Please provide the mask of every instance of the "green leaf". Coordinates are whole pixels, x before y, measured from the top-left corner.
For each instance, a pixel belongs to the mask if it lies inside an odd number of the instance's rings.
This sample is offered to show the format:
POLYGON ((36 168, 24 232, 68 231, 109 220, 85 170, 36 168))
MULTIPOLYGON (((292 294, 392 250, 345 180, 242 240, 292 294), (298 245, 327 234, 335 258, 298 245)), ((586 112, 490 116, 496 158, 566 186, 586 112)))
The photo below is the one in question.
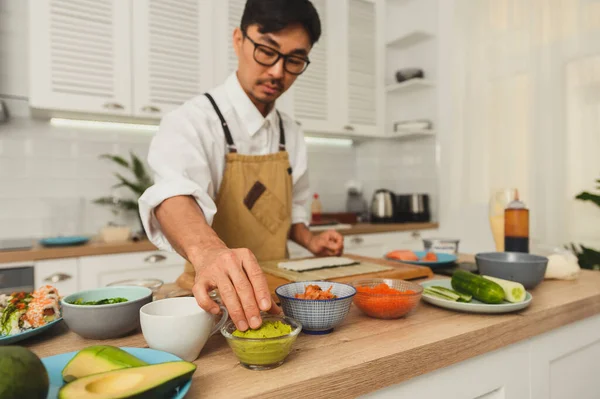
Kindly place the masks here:
POLYGON ((93 203, 101 205, 105 205, 114 206, 116 205, 114 201, 113 197, 103 197, 93 200, 93 203))
POLYGON ((120 174, 115 172, 115 176, 119 179, 121 187, 122 186, 126 186, 136 194, 140 197, 142 195, 144 191, 144 187, 129 180, 124 177, 120 174))
POLYGON ((120 207, 124 209, 124 210, 133 211, 137 211, 139 207, 138 204, 138 202, 134 200, 121 200, 120 203, 120 207))
POLYGON ((143 162, 132 152, 130 152, 132 168, 133 172, 137 179, 140 186, 144 188, 144 190, 152 185, 152 179, 148 175, 145 169, 143 162))
POLYGON ((579 200, 586 201, 590 201, 594 203, 598 206, 600 207, 600 195, 590 194, 592 193, 587 192, 583 192, 578 195, 575 198, 579 200))
POLYGON ((588 248, 580 244, 580 250, 573 244, 571 244, 571 248, 577 256, 579 265, 585 269, 600 270, 600 252, 590 248, 588 248))
POLYGON ((130 167, 128 161, 121 157, 116 155, 104 154, 103 154, 98 157, 101 159, 108 159, 113 161, 121 166, 128 168, 130 167))

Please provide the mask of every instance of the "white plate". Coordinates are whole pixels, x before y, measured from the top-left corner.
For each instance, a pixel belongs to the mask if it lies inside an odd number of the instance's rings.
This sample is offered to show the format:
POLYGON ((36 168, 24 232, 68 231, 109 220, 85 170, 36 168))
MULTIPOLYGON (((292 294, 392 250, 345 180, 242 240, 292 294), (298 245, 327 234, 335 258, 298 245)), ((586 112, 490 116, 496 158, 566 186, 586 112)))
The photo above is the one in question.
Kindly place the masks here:
MULTIPOLYGON (((499 304, 487 304, 479 301, 473 298, 471 302, 467 303, 463 302, 456 302, 430 296, 423 292, 422 297, 423 300, 433 305, 452 310, 473 313, 505 313, 514 312, 525 308, 529 306, 532 300, 532 295, 528 292, 526 292, 526 297, 523 302, 517 303, 504 302, 499 304)), ((451 285, 451 279, 444 279, 442 280, 434 280, 421 283, 423 287, 439 286, 453 289, 451 285)))

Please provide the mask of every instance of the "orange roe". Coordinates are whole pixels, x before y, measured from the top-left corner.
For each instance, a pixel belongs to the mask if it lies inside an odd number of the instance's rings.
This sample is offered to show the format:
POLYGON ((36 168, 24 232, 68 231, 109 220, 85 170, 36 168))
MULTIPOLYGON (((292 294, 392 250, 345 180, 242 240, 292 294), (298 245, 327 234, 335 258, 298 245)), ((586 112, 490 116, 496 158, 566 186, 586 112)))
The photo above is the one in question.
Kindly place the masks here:
POLYGON ((387 319, 398 318, 410 312, 419 300, 419 297, 414 295, 416 292, 412 290, 401 291, 390 287, 384 282, 373 287, 365 286, 356 286, 357 294, 354 299, 355 305, 368 315, 373 317, 387 319))

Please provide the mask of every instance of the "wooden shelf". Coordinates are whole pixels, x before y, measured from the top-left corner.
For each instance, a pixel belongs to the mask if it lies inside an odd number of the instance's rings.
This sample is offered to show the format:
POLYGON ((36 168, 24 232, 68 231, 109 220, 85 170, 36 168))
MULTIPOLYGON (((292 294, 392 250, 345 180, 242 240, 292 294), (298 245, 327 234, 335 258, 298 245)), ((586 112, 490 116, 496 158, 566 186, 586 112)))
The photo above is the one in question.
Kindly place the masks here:
POLYGON ((391 84, 386 86, 386 93, 397 92, 410 92, 424 89, 429 88, 435 86, 434 82, 424 79, 418 78, 414 78, 401 83, 397 83, 391 84))
POLYGON ((389 48, 398 49, 403 49, 408 47, 413 46, 431 39, 433 35, 427 32, 419 30, 412 31, 406 32, 398 37, 388 42, 387 45, 389 48))

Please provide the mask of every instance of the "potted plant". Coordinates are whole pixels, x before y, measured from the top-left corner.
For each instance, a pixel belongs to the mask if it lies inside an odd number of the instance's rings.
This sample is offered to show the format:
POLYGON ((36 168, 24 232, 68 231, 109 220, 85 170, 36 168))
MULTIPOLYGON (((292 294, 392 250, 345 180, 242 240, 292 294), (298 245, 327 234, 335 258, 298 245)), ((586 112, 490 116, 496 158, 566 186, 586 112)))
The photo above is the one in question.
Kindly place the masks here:
MULTIPOLYGON (((128 171, 131 177, 126 177, 117 172, 113 174, 119 182, 111 187, 114 189, 125 187, 133 194, 133 198, 118 198, 114 196, 109 196, 98 198, 93 201, 96 204, 111 207, 114 215, 116 215, 120 212, 127 214, 136 214, 139 221, 144 235, 143 226, 139 213, 138 199, 154 182, 147 172, 143 162, 132 152, 130 152, 130 161, 118 155, 104 154, 100 155, 99 159, 106 159, 111 161, 123 169, 128 171)), ((131 229, 125 226, 120 226, 115 223, 111 223, 100 232, 105 241, 119 241, 129 238, 131 229)))
MULTIPOLYGON (((600 270, 600 252, 596 250, 586 247, 580 244, 577 246, 571 243, 571 248, 577 257, 580 265, 582 268, 596 270, 600 270)), ((595 194, 584 191, 577 195, 575 198, 582 201, 590 201, 600 207, 600 195, 595 194)), ((597 189, 600 189, 600 179, 596 179, 596 183, 598 183, 597 189)))

